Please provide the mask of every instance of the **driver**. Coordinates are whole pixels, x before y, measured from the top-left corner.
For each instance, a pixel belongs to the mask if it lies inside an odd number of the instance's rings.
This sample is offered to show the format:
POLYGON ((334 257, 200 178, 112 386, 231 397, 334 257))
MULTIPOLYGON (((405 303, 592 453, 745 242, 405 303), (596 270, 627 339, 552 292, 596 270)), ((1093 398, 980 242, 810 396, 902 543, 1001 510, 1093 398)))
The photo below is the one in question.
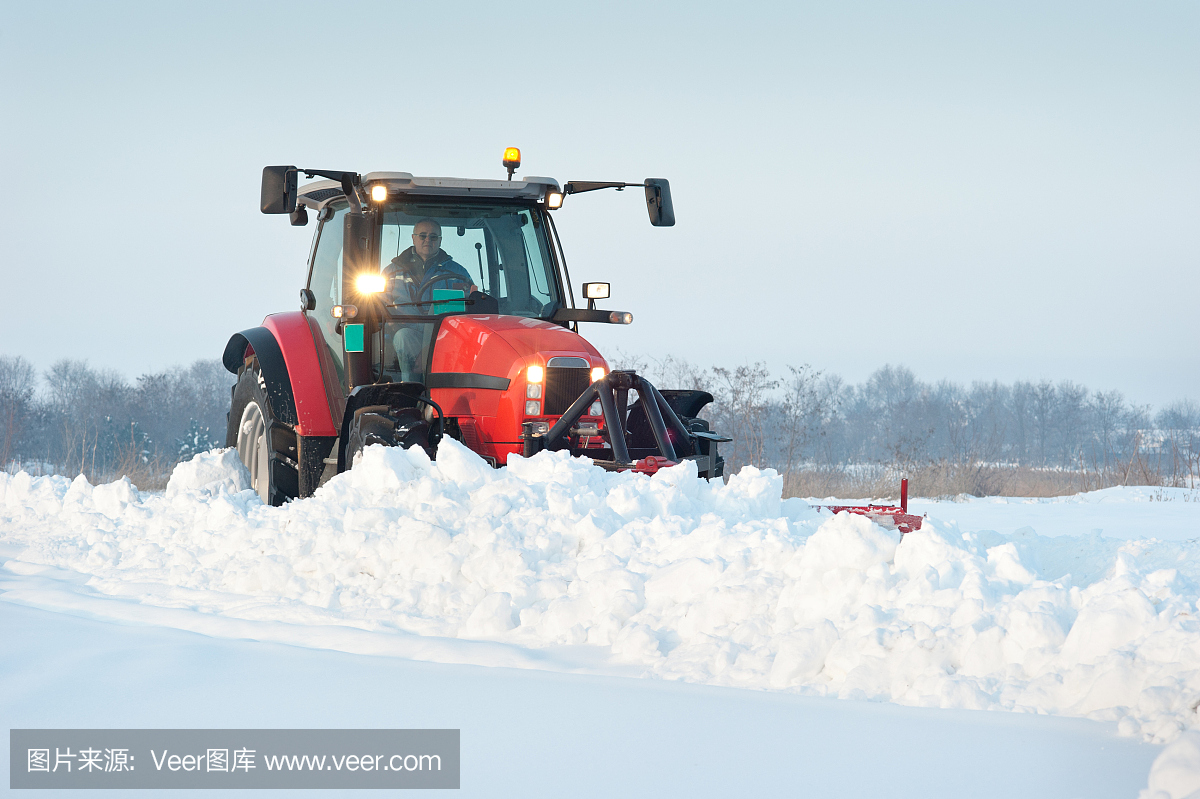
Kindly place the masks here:
MULTIPOLYGON (((412 237, 413 245, 396 257, 382 270, 392 302, 399 306, 400 313, 427 314, 432 311, 433 289, 460 290, 466 298, 476 289, 468 272, 440 248, 442 237, 440 224, 432 218, 424 218, 414 225, 412 237)), ((393 338, 393 344, 403 379, 420 381, 424 370, 426 335, 425 325, 419 324, 405 325, 401 324, 393 338)))
POLYGON ((382 270, 388 282, 388 290, 396 304, 413 303, 411 313, 428 313, 429 304, 419 304, 433 299, 433 288, 462 290, 467 297, 476 289, 468 272, 440 248, 442 238, 440 225, 435 219, 425 218, 414 224, 412 237, 413 245, 397 256, 382 270))

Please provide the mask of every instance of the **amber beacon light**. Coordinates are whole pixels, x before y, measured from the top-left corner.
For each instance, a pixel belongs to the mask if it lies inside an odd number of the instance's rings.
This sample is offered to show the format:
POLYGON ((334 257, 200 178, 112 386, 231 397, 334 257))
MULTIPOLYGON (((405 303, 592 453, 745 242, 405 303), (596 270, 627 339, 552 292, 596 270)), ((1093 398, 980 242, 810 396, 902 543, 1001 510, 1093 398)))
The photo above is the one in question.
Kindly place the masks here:
POLYGON ((521 164, 521 154, 519 148, 513 147, 507 147, 504 152, 502 161, 502 165, 508 169, 508 179, 511 179, 515 170, 519 168, 521 164))

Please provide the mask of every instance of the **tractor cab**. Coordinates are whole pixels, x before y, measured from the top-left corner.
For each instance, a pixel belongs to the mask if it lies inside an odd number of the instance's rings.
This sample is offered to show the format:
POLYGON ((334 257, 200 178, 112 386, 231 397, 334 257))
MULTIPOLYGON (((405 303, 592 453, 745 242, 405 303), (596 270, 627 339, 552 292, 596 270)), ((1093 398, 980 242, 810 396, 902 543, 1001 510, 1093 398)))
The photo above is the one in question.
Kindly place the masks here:
POLYGON ((668 181, 559 183, 550 178, 511 179, 521 157, 512 147, 504 154, 509 180, 420 177, 401 172, 348 173, 283 166, 264 168, 261 211, 289 215, 294 226, 317 221, 299 313, 269 315, 262 326, 234 335, 225 350, 224 365, 239 375, 229 417, 228 445, 237 447, 263 500, 275 503, 309 494, 325 479, 353 465, 356 454, 370 444, 423 447, 433 458, 440 437, 451 435, 494 465, 504 465, 509 454, 564 448, 614 469, 656 470, 658 464, 694 459, 702 476, 720 476, 719 440, 696 415, 712 396, 704 392, 661 392, 632 372, 611 373, 606 360, 579 332, 579 323, 630 324, 631 313, 597 309, 595 300, 608 298, 608 284, 583 284, 587 307, 578 307, 552 216, 568 194, 611 188, 643 187, 652 225, 674 224, 668 181), (300 174, 321 180, 298 186, 300 174))
MULTIPOLYGON (((344 197, 317 204, 319 225, 307 287, 327 346, 347 392, 363 382, 426 382, 435 330, 445 315, 495 315, 553 321, 556 311, 571 307, 570 289, 555 251, 549 218, 543 208, 520 197, 499 198, 392 196, 389 200, 373 203, 356 219, 344 197), (345 365, 358 351, 369 355, 369 374, 353 373, 346 383, 345 365), (353 240, 346 239, 348 218, 353 240)), ((375 180, 371 188, 388 188, 387 183, 375 180)))

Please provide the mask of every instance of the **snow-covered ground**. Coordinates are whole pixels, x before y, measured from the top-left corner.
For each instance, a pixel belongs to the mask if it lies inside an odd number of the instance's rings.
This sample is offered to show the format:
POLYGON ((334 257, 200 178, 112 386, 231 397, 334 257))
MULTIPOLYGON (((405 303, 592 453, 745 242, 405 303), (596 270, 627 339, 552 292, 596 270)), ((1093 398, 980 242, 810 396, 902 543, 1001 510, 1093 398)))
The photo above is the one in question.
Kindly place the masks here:
POLYGON ((115 624, 0 601, 0 627, 10 642, 0 654, 0 719, 6 727, 153 728, 458 728, 462 730, 462 794, 483 797, 689 797, 774 796, 1023 799, 1136 796, 1160 747, 1116 735, 1111 724, 1059 717, 914 708, 652 680, 434 663, 199 635, 163 627, 115 624))
POLYGON ((648 476, 610 473, 550 452, 497 471, 449 440, 432 464, 420 453, 372 448, 358 465, 307 499, 278 509, 261 506, 231 453, 208 453, 177 469, 165 494, 142 494, 125 482, 95 487, 58 477, 0 476, 0 626, 22 646, 0 653, 0 712, 9 726, 389 726, 462 726, 465 790, 609 795, 620 786, 645 794, 722 795, 816 785, 815 794, 893 795, 994 795, 1127 796, 1137 794, 1159 749, 1195 723, 1200 691, 1200 570, 1195 557, 1200 528, 1198 492, 1119 488, 1057 501, 993 500, 913 504, 929 521, 904 540, 860 517, 816 512, 803 500, 781 501, 778 476, 748 468, 724 485, 697 480, 689 464, 648 476), (542 771, 495 774, 495 757, 542 771))
POLYGON ((955 523, 963 530, 993 529, 1006 534, 1013 534, 1028 526, 1041 536, 1100 534, 1105 537, 1129 540, 1151 538, 1167 541, 1184 541, 1200 537, 1200 489, 1178 489, 1135 486, 1118 487, 1071 496, 1050 498, 967 497, 960 501, 946 502, 917 499, 911 503, 914 512, 930 514, 943 521, 955 523))

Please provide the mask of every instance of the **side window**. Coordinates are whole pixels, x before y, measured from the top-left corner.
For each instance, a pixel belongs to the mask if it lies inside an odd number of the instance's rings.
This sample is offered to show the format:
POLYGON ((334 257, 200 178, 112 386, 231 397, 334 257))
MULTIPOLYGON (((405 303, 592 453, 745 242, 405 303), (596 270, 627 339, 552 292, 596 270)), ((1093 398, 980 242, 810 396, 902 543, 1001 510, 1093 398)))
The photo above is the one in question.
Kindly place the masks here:
POLYGON ((342 259, 342 245, 345 215, 348 205, 340 204, 334 208, 334 215, 321 224, 308 288, 315 294, 316 307, 312 314, 321 330, 330 355, 337 369, 339 384, 344 382, 344 358, 341 338, 336 331, 337 320, 332 317, 330 310, 341 302, 342 259))
POLYGON ((523 223, 521 229, 525 260, 528 265, 528 279, 531 295, 535 301, 543 305, 551 301, 555 293, 544 268, 542 268, 540 254, 540 245, 532 216, 528 211, 521 211, 521 217, 523 223))

